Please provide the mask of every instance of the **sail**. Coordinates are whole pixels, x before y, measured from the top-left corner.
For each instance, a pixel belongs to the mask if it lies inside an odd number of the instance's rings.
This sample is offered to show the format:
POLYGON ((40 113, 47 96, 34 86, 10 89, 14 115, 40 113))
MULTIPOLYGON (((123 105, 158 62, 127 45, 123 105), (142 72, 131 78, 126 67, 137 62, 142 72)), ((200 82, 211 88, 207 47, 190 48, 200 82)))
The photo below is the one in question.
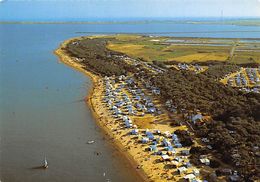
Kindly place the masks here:
POLYGON ((46 157, 45 158, 44 163, 44 167, 47 168, 48 167, 48 163, 46 157))

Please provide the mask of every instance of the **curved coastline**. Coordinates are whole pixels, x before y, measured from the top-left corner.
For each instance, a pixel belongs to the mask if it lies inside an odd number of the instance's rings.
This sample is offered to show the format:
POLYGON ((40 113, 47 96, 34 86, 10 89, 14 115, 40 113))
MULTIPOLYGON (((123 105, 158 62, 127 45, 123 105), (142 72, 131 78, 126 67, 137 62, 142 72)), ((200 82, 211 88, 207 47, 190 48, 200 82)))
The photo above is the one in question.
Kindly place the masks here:
POLYGON ((87 103, 97 124, 102 130, 105 134, 108 140, 107 141, 115 146, 117 150, 124 159, 131 165, 132 169, 136 174, 139 179, 140 177, 140 181, 151 181, 148 176, 142 168, 138 169, 137 170, 138 163, 134 158, 126 149, 127 146, 125 146, 120 142, 119 138, 113 137, 115 136, 112 132, 111 128, 110 128, 104 123, 109 119, 101 115, 103 114, 97 111, 100 110, 99 106, 95 99, 96 98, 100 98, 102 93, 103 88, 102 85, 102 77, 83 68, 83 65, 73 61, 73 59, 64 52, 63 49, 69 42, 82 39, 82 37, 76 37, 64 41, 60 45, 54 52, 54 54, 58 56, 59 60, 60 61, 68 66, 73 68, 82 73, 91 79, 93 85, 92 86, 85 98, 86 105, 87 103))

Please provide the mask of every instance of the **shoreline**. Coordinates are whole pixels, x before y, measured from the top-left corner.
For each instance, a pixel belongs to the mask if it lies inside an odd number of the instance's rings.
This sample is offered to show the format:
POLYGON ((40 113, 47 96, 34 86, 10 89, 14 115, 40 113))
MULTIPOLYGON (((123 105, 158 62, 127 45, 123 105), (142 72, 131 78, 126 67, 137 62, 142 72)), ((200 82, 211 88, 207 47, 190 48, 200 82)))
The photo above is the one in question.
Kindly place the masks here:
POLYGON ((104 121, 107 121, 108 119, 104 117, 97 112, 98 108, 98 104, 94 102, 96 97, 97 98, 101 96, 100 91, 104 89, 102 86, 102 78, 99 76, 91 72, 84 69, 82 65, 73 61, 68 55, 66 55, 62 49, 63 48, 70 42, 72 41, 81 39, 81 37, 76 37, 64 41, 60 45, 54 52, 55 55, 58 56, 60 62, 64 63, 66 65, 75 69, 91 79, 93 85, 92 86, 88 92, 85 98, 85 102, 89 107, 94 118, 97 124, 102 130, 107 138, 107 141, 115 146, 117 151, 120 153, 125 160, 129 163, 132 168, 133 172, 136 173, 137 177, 141 179, 139 180, 146 181, 152 181, 152 180, 148 178, 148 176, 142 168, 138 169, 137 168, 138 164, 139 165, 132 155, 125 149, 128 146, 124 146, 119 140, 119 139, 114 137, 114 135, 109 127, 105 125, 104 121), (95 90, 99 90, 96 93, 95 90))

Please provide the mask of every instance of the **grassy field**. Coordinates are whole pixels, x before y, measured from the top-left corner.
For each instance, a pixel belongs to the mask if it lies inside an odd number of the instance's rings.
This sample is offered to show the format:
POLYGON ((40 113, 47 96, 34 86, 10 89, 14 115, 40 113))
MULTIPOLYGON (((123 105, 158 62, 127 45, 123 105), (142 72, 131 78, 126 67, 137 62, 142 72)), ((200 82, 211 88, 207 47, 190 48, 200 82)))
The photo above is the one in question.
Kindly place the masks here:
POLYGON ((251 63, 260 63, 260 40, 253 41, 251 40, 227 39, 193 38, 153 37, 144 36, 138 35, 118 35, 114 36, 108 36, 115 39, 110 41, 107 47, 112 50, 124 53, 132 57, 137 58, 142 58, 148 61, 174 61, 190 63, 191 62, 198 62, 213 61, 211 60, 224 62, 227 61, 238 64, 251 63))

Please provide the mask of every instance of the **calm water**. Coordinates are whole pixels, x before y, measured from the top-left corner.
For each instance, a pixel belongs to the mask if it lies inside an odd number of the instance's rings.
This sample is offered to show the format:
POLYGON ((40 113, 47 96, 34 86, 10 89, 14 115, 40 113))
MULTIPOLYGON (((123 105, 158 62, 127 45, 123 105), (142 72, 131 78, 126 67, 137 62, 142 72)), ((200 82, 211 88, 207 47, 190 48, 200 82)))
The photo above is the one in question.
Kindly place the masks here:
POLYGON ((59 43, 67 38, 75 36, 74 30, 67 28, 70 26, 42 25, 1 25, 1 51, 0 64, 1 68, 0 97, 1 120, 0 127, 1 144, 0 149, 1 165, 0 178, 3 182, 68 181, 106 181, 107 178, 113 181, 136 181, 137 177, 129 169, 128 164, 117 157, 118 153, 107 142, 103 140, 103 136, 92 117, 90 111, 82 100, 91 86, 91 81, 82 74, 62 64, 58 63, 57 57, 52 53, 54 49, 58 47, 59 43), (45 155, 47 156, 50 166, 48 170, 33 169, 42 164, 45 155), (97 141, 91 145, 85 143, 89 140, 97 141), (101 152, 101 155, 96 156, 95 152, 101 152))
POLYGON ((203 37, 226 38, 260 38, 260 26, 248 26, 226 25, 218 25, 196 24, 188 24, 158 23, 153 23, 149 24, 123 24, 107 25, 83 25, 75 32, 98 33, 104 34, 113 33, 144 33, 154 35, 172 36, 181 37, 203 37))
POLYGON ((103 139, 103 135, 93 119, 88 108, 82 100, 91 86, 90 80, 80 73, 58 62, 57 56, 53 55, 53 50, 58 47, 59 43, 68 38, 83 35, 76 32, 103 33, 146 33, 159 35, 163 33, 173 36, 231 37, 252 38, 260 38, 260 27, 239 26, 193 25, 177 24, 109 25, 16 25, 0 25, 0 140, 0 178, 3 182, 68 181, 106 181, 106 180, 131 182, 139 180, 129 168, 128 163, 124 161, 108 142, 103 139), (48 159, 51 167, 47 170, 34 169, 41 165, 45 155, 48 159), (85 143, 89 140, 95 140, 95 144, 89 145, 85 143), (220 31, 219 33, 203 33, 201 32, 220 31), (95 152, 102 152, 97 156, 95 152), (237 31, 232 33, 224 31, 237 31))

